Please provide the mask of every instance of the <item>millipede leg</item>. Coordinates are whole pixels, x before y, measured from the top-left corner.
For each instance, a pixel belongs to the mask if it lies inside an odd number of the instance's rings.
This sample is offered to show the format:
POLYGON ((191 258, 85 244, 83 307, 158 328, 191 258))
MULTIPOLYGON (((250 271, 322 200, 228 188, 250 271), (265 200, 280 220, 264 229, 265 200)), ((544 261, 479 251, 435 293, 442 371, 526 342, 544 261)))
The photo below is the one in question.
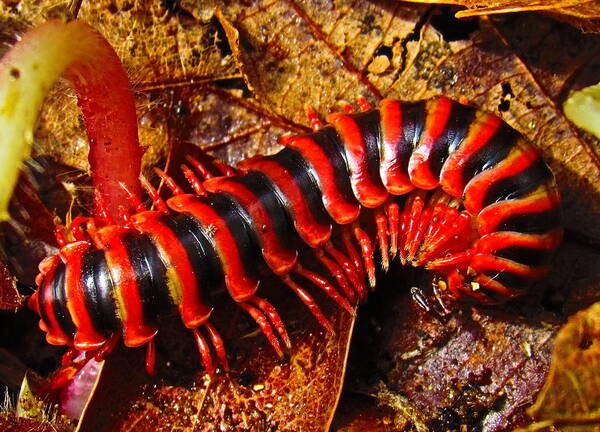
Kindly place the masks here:
MULTIPOLYGON (((90 358, 87 354, 80 360, 75 361, 72 359, 69 363, 63 364, 61 368, 54 372, 52 374, 44 384, 37 390, 37 394, 44 395, 66 387, 88 362, 90 358)), ((75 350, 76 354, 80 352, 75 350)))
POLYGON ((56 224, 54 230, 54 235, 56 240, 59 247, 63 247, 67 244, 66 233, 65 235, 66 230, 65 226, 61 224, 56 224))
MULTIPOLYGON (((206 180, 215 177, 207 167, 207 166, 194 157, 189 155, 185 157, 188 161, 198 173, 200 175, 201 179, 206 180)), ((212 166, 218 170, 220 175, 231 177, 237 175, 237 171, 232 167, 219 160, 210 157, 211 161, 212 166)), ((207 154, 206 157, 209 157, 207 154)))
MULTIPOLYGON (((431 220, 431 222, 424 237, 423 242, 422 251, 425 251, 429 249, 431 244, 435 239, 440 228, 440 225, 443 220, 446 213, 447 207, 446 203, 439 203, 435 204, 431 220)), ((421 255, 424 252, 420 252, 421 255)))
POLYGON ((350 284, 343 271, 333 260, 328 257, 324 255, 323 251, 319 249, 315 251, 315 255, 318 261, 322 263, 326 267, 330 274, 334 277, 338 284, 342 289, 351 302, 356 303, 356 295, 354 291, 350 286, 350 284))
POLYGON ((186 158, 188 161, 197 172, 199 175, 201 180, 205 180, 214 177, 204 164, 189 154, 186 158))
POLYGON ((119 332, 115 332, 101 347, 96 350, 94 357, 95 361, 101 361, 106 359, 114 349, 121 338, 121 334, 119 332))
POLYGON ((310 126, 313 131, 317 131, 321 129, 324 125, 316 113, 311 107, 307 107, 306 110, 306 115, 309 122, 310 126))
POLYGON ((132 192, 129 189, 123 182, 119 183, 120 187, 124 190, 129 200, 131 205, 135 210, 137 213, 146 211, 145 207, 137 196, 132 192))
POLYGON ((69 226, 69 231, 73 238, 77 241, 86 240, 84 232, 82 228, 82 224, 87 224, 90 219, 91 218, 79 216, 72 220, 69 226))
POLYGON ((298 264, 295 269, 296 273, 304 277, 314 284, 329 296, 333 300, 339 305, 351 314, 355 316, 355 312, 346 299, 324 278, 315 273, 310 271, 303 268, 298 264))
POLYGON ((432 207, 426 207, 421 213, 417 223, 414 229, 411 234, 411 237, 407 243, 408 250, 407 261, 412 262, 417 252, 421 246, 423 238, 431 220, 433 209, 432 207))
POLYGON ((149 376, 152 376, 156 375, 156 353, 155 342, 153 338, 146 345, 146 350, 145 365, 146 371, 149 376))
POLYGON ((371 241, 365 231, 356 225, 354 227, 354 233, 357 240, 360 246, 364 263, 367 270, 368 279, 370 287, 374 288, 376 283, 375 274, 375 267, 373 257, 373 251, 371 241))
POLYGON ((309 310, 317 320, 321 326, 325 328, 328 332, 333 333, 333 328, 330 322, 326 318, 312 297, 300 286, 292 280, 288 275, 282 278, 285 284, 290 287, 298 296, 303 303, 307 306, 309 310))
POLYGON ((465 267, 471 260, 476 251, 475 249, 468 249, 468 250, 445 257, 441 258, 428 262, 425 266, 428 270, 441 269, 451 266, 460 268, 465 267))
POLYGON ((278 356, 281 358, 283 357, 283 352, 279 343, 272 329, 271 325, 263 313, 259 311, 256 307, 248 303, 239 303, 239 306, 244 310, 254 319, 269 342, 272 346, 278 356))
POLYGON ((351 114, 355 112, 355 108, 349 103, 345 101, 340 101, 340 106, 342 110, 343 111, 348 114, 351 114))
POLYGON ((368 111, 372 109, 372 107, 366 99, 366 98, 361 96, 357 98, 357 102, 362 112, 363 111, 368 111))
POLYGON ((212 343, 216 353, 218 361, 225 370, 228 370, 229 368, 227 357, 223 341, 220 335, 211 323, 207 321, 204 325, 204 327, 206 330, 212 343))
POLYGON ((98 249, 102 249, 104 246, 103 242, 99 239, 97 235, 96 224, 95 218, 89 217, 76 217, 71 223, 69 227, 69 231, 73 237, 77 241, 88 241, 90 238, 94 244, 98 249), (85 230, 81 227, 85 223, 85 230), (87 232, 88 237, 84 236, 87 232))
POLYGON ((161 212, 166 214, 170 213, 164 201, 159 195, 155 188, 154 188, 146 178, 143 174, 140 179, 142 186, 146 191, 152 200, 157 209, 161 212))
POLYGON ((360 291, 363 281, 359 276, 358 278, 351 260, 345 254, 334 247, 330 241, 325 245, 325 249, 341 267, 346 275, 346 276, 350 281, 355 291, 360 291))
POLYGON ((389 227, 390 243, 390 254, 392 259, 396 257, 398 245, 398 241, 399 215, 399 206, 397 203, 393 202, 388 205, 386 210, 388 218, 389 227))
POLYGON ((350 227, 342 227, 341 232, 342 241, 344 245, 345 250, 351 261, 354 265, 357 274, 360 280, 360 283, 358 289, 359 298, 362 300, 366 299, 367 295, 367 290, 364 283, 365 277, 363 262, 360 256, 353 243, 352 238, 352 233, 350 227))
POLYGON ((206 371, 209 375, 213 375, 215 368, 210 349, 210 347, 200 332, 199 328, 194 328, 192 330, 201 358, 201 359, 206 371))
POLYGON ((212 162, 213 166, 215 166, 222 174, 223 175, 229 177, 237 175, 237 171, 234 168, 227 164, 217 159, 213 159, 212 162))
POLYGON ((401 247, 401 260, 404 265, 408 260, 409 252, 413 246, 415 239, 418 235, 418 228, 422 213, 425 206, 425 191, 420 191, 413 193, 413 199, 411 203, 407 217, 404 233, 403 240, 401 247))
POLYGON ((291 348, 291 342, 288 335, 282 320, 276 310, 269 302, 262 298, 254 296, 248 300, 253 303, 267 316, 288 349, 291 348))
POLYGON ((461 292, 463 289, 464 279, 456 269, 447 275, 447 286, 450 291, 456 298, 460 298, 462 296, 461 292))
POLYGON ((186 179, 196 194, 202 196, 207 196, 207 193, 202 183, 188 166, 182 163, 181 168, 183 173, 186 179))
POLYGON ((389 265, 389 257, 388 253, 389 248, 388 237, 389 236, 387 219, 385 214, 379 208, 375 215, 375 219, 377 230, 377 237, 380 251, 381 255, 381 262, 383 270, 387 272, 389 265))
POLYGON ((71 347, 62 355, 61 360, 61 365, 65 366, 73 363, 76 356, 81 352, 74 348, 71 347))
POLYGON ((154 170, 159 177, 164 181, 167 186, 172 192, 175 195, 180 195, 184 194, 184 192, 182 188, 176 183, 174 179, 167 174, 162 170, 156 167, 155 166, 154 170))

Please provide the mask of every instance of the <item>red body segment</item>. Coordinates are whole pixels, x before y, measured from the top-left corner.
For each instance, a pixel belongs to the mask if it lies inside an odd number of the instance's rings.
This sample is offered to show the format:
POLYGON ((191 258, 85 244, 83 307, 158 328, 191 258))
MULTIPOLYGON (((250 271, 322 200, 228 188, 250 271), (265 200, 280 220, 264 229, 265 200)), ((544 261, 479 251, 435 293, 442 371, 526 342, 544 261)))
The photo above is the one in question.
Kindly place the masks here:
POLYGON ((318 177, 320 187, 323 199, 323 203, 327 211, 336 223, 344 225, 352 222, 357 219, 360 212, 360 204, 353 199, 346 196, 339 188, 336 179, 336 173, 327 154, 320 145, 309 136, 292 138, 283 142, 286 147, 293 149, 300 153, 305 160, 311 165, 318 177))
POLYGON ((399 101, 387 99, 382 102, 380 107, 381 119, 381 130, 380 175, 384 185, 389 193, 395 195, 404 195, 412 190, 416 187, 411 181, 407 171, 403 167, 402 156, 399 151, 399 145, 401 141, 403 133, 402 127, 403 123, 402 109, 402 105, 399 101))
POLYGON ((242 161, 238 166, 245 171, 256 170, 265 173, 269 178, 282 193, 282 195, 286 200, 286 206, 290 211, 290 215, 293 220, 294 226, 299 235, 305 243, 314 248, 321 246, 327 242, 331 238, 332 227, 332 223, 320 223, 315 217, 310 208, 302 191, 291 174, 284 168, 276 162, 262 158, 254 158, 246 161, 242 161))
POLYGON ((188 212, 203 224, 211 230, 210 235, 222 266, 225 279, 225 283, 231 297, 238 302, 243 302, 249 299, 256 293, 260 281, 247 273, 246 265, 241 257, 237 244, 236 238, 220 215, 208 204, 198 200, 194 195, 178 195, 169 199, 167 203, 172 210, 178 212, 188 212))
POLYGON ((416 188, 427 190, 435 189, 439 183, 439 177, 431 170, 432 154, 434 144, 440 137, 446 129, 451 114, 453 102, 444 98, 439 98, 430 102, 427 118, 425 122, 425 128, 417 145, 413 151, 408 166, 410 180, 416 188))
POLYGON ((298 255, 297 251, 284 245, 285 239, 279 238, 273 225, 273 221, 265 207, 260 201, 260 198, 242 184, 231 180, 230 178, 216 178, 205 181, 205 186, 207 191, 214 193, 222 192, 232 194, 241 205, 254 225, 254 229, 259 238, 262 254, 266 263, 276 275, 284 275, 290 272, 296 264, 298 255))
POLYGON ((66 267, 65 283, 64 283, 67 301, 66 304, 73 323, 77 329, 74 339, 74 345, 77 349, 84 350, 88 350, 98 348, 106 341, 106 337, 102 336, 93 326, 89 313, 89 309, 86 305, 84 287, 81 280, 81 271, 83 254, 90 248, 91 244, 83 240, 65 245, 60 251, 60 256, 65 262, 69 262, 70 265, 66 267))
POLYGON ((375 208, 382 205, 388 197, 388 193, 381 183, 380 179, 371 178, 369 171, 369 157, 362 133, 352 116, 340 114, 333 114, 328 117, 328 121, 335 127, 340 137, 343 144, 350 175, 350 180, 354 194, 361 205, 367 208, 375 208))
POLYGON ((178 308, 182 321, 187 328, 195 328, 206 323, 213 310, 204 294, 206 288, 198 283, 200 269, 195 269, 189 259, 185 249, 173 231, 167 227, 161 219, 162 213, 155 211, 145 211, 131 216, 131 224, 136 231, 149 235, 159 250, 159 255, 168 267, 167 273, 169 296, 178 308))

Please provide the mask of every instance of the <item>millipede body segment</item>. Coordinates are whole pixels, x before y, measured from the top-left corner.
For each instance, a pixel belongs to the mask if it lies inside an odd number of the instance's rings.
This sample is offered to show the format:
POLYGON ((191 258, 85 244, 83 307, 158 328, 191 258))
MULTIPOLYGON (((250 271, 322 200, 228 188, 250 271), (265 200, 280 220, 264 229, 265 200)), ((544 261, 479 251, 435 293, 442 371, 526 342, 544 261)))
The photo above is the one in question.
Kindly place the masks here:
POLYGON ((138 213, 124 216, 123 221, 98 227, 95 218, 80 220, 69 228, 74 239, 40 264, 39 288, 29 302, 41 317, 40 324, 51 344, 64 344, 86 351, 107 349, 121 333, 126 346, 148 345, 152 357, 159 313, 176 306, 185 326, 193 331, 206 369, 213 370, 216 361, 226 367, 227 361, 221 338, 209 320, 211 315, 210 292, 222 287, 255 320, 278 354, 290 340, 275 308, 257 293, 265 271, 272 272, 303 301, 325 329, 332 327, 309 292, 316 287, 352 314, 354 304, 365 298, 368 285, 374 286, 376 261, 386 270, 391 260, 398 259, 404 265, 421 266, 435 273, 436 288, 455 298, 473 298, 482 303, 495 303, 520 295, 547 271, 552 256, 561 239, 559 193, 552 173, 533 145, 497 117, 440 97, 426 102, 408 103, 385 99, 376 110, 362 104, 363 111, 331 114, 326 126, 311 118, 316 130, 311 134, 282 137, 283 150, 271 156, 258 156, 239 163, 237 170, 215 163, 222 175, 216 176, 194 158, 182 169, 195 193, 186 193, 165 174, 160 173, 174 193, 164 204, 152 187, 145 184, 157 210, 147 210, 131 196, 138 213))

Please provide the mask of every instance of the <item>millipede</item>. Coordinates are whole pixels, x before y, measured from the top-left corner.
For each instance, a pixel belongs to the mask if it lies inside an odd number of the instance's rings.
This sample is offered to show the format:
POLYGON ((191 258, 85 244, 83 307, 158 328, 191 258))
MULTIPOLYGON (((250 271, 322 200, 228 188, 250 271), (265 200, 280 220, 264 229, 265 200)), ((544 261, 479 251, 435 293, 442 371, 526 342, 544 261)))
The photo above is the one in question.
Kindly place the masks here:
POLYGON ((298 296, 322 327, 331 331, 331 324, 309 291, 318 289, 351 314, 376 283, 376 264, 387 270, 392 260, 433 272, 433 296, 495 304, 519 296, 547 272, 562 235, 559 192, 552 172, 534 145, 495 115, 440 97, 426 101, 408 103, 386 99, 375 110, 363 99, 359 100, 360 111, 349 109, 328 116, 326 125, 309 112, 312 133, 281 137, 282 150, 273 155, 251 157, 232 168, 219 161, 202 162, 190 156, 181 168, 193 193, 188 193, 166 173, 155 170, 173 194, 165 201, 146 179, 141 181, 154 206, 150 211, 133 193, 129 194, 135 212, 123 214, 121 222, 114 222, 104 215, 74 218, 66 235, 59 235, 60 253, 43 259, 36 281, 38 288, 28 303, 37 312, 48 343, 95 353, 109 352, 121 337, 127 347, 147 346, 147 369, 153 374, 158 316, 167 309, 177 309, 183 323, 193 334, 205 369, 212 374, 217 366, 228 368, 226 350, 218 330, 211 323, 210 292, 225 288, 232 299, 253 319, 279 356, 291 345, 284 322, 268 300, 258 295, 266 271, 275 275, 298 296))

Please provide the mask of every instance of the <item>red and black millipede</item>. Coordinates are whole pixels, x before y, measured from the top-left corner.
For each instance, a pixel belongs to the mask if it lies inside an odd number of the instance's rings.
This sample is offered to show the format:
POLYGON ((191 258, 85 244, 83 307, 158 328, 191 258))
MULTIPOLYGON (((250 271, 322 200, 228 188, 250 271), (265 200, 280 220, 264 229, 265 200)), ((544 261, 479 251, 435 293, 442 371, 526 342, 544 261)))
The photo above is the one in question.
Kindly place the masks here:
POLYGON ((192 157, 183 169, 194 193, 186 193, 161 171, 174 196, 163 202, 149 183, 144 184, 157 210, 148 210, 131 194, 137 213, 124 216, 122 223, 101 225, 96 218, 78 218, 69 229, 74 241, 62 245, 59 255, 47 257, 40 265, 39 290, 29 299, 51 344, 68 345, 82 351, 108 351, 121 336, 126 347, 148 345, 149 365, 152 369, 157 316, 168 307, 177 308, 185 326, 193 331, 206 370, 213 371, 217 362, 227 368, 227 359, 221 337, 210 321, 212 309, 208 293, 225 286, 231 297, 254 319, 278 354, 291 343, 275 307, 257 294, 262 280, 257 268, 269 269, 297 294, 324 328, 332 327, 305 287, 315 286, 348 311, 367 295, 367 285, 375 285, 375 263, 378 258, 384 270, 395 257, 404 265, 423 267, 435 273, 436 290, 455 298, 471 298, 483 303, 497 303, 524 293, 531 284, 545 274, 562 236, 559 193, 552 173, 533 145, 494 115, 438 97, 427 102, 407 103, 385 99, 376 110, 361 102, 362 112, 335 113, 324 126, 313 116, 314 133, 281 138, 285 148, 272 156, 259 156, 241 162, 235 170, 216 162, 221 175, 213 176, 205 166, 192 157))

